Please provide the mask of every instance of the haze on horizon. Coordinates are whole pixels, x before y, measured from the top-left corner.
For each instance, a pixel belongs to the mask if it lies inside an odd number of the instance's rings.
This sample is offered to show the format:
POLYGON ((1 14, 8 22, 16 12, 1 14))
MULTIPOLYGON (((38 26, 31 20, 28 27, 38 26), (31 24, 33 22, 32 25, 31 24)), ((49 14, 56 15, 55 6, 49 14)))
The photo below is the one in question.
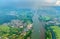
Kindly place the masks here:
POLYGON ((38 6, 42 6, 42 5, 46 6, 50 5, 51 6, 58 5, 56 4, 58 0, 44 0, 46 1, 42 0, 0 0, 0 8, 3 7, 23 7, 21 6, 28 7, 32 7, 36 4, 38 6))

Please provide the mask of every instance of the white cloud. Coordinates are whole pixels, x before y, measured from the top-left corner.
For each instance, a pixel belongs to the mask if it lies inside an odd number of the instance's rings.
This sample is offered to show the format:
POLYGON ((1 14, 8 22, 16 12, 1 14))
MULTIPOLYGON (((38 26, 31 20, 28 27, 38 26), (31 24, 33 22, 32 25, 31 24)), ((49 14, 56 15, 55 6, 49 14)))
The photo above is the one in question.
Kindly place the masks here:
POLYGON ((60 5, 60 1, 56 1, 56 5, 60 5))

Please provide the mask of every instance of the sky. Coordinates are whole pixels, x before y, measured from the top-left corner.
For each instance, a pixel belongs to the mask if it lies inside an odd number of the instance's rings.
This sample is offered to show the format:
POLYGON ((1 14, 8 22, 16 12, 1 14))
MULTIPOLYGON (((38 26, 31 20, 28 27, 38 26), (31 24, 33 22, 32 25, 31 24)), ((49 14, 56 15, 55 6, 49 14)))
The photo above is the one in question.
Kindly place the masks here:
POLYGON ((50 6, 56 5, 56 6, 60 5, 57 1, 60 1, 58 0, 0 0, 0 7, 26 7, 39 6, 43 5, 45 6, 52 5, 50 6))

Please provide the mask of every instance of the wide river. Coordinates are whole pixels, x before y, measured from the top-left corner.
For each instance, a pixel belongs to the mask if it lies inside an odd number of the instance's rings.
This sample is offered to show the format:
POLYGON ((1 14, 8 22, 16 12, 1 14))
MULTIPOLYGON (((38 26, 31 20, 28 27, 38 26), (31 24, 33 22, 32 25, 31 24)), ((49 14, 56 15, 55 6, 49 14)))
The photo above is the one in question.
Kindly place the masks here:
POLYGON ((44 30, 45 32, 43 25, 43 23, 39 21, 38 17, 40 16, 36 14, 35 13, 32 19, 33 21, 33 28, 34 32, 32 34, 32 39, 45 39, 45 37, 44 30))

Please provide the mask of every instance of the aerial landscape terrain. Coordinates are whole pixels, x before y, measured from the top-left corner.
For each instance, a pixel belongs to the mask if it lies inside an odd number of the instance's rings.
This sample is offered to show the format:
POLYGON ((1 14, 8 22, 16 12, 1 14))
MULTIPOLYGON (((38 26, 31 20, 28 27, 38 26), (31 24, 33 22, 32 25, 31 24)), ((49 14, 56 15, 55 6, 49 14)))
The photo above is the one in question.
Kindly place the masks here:
POLYGON ((48 0, 44 1, 42 0, 43 1, 40 0, 36 0, 38 1, 34 0, 33 1, 31 0, 32 1, 24 0, 0 0, 0 39, 60 39, 60 6, 58 6, 60 2, 55 0, 55 1, 50 0, 52 1, 48 0))

